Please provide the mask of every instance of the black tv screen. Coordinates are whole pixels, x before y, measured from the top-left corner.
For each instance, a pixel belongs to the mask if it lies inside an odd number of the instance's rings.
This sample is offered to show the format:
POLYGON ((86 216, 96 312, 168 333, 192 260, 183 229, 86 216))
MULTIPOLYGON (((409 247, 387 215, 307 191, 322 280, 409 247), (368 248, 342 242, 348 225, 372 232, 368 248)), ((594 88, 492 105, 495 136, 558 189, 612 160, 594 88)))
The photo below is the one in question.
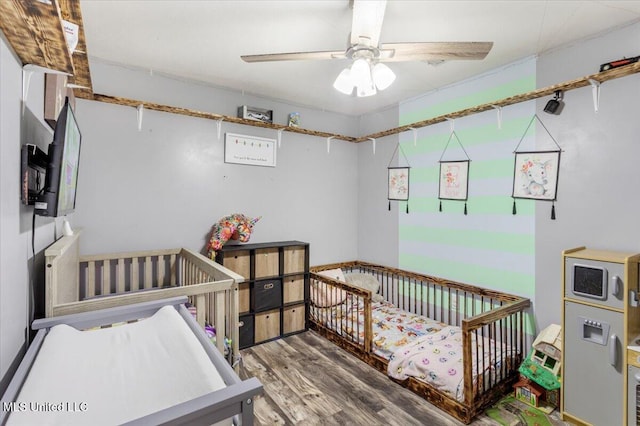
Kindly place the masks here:
POLYGON ((35 213, 44 216, 56 217, 65 215, 74 211, 75 207, 81 140, 81 134, 71 106, 67 97, 65 104, 58 117, 56 123, 53 140, 48 149, 48 163, 45 176, 45 182, 42 193, 37 198, 35 204, 35 213))

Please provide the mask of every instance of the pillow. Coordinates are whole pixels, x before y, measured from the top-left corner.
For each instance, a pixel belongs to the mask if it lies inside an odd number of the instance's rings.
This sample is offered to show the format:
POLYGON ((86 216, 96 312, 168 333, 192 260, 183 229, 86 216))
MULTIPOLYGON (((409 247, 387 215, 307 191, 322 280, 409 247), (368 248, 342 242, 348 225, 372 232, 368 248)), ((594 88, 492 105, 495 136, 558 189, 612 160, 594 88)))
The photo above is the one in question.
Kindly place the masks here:
MULTIPOLYGON (((347 292, 330 285, 313 281, 311 283, 311 300, 314 305, 318 307, 331 307, 342 303, 346 300, 347 292)), ((317 272, 318 274, 339 281, 346 282, 344 274, 341 269, 334 269, 317 272)))
POLYGON ((346 282, 355 287, 371 291, 372 295, 372 302, 382 302, 385 298, 381 295, 377 294, 379 290, 380 283, 376 277, 370 274, 362 273, 352 273, 345 275, 346 282))
POLYGON ((335 269, 320 271, 319 270, 318 275, 320 275, 337 280, 338 281, 346 282, 344 273, 341 269, 337 268, 335 269))

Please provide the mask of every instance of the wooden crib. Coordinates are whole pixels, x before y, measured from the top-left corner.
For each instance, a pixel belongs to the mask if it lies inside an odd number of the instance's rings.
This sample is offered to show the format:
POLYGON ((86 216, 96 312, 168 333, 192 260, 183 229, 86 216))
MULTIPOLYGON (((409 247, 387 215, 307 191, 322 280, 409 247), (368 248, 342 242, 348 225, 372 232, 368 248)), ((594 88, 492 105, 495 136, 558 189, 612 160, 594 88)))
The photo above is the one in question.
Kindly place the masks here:
POLYGON ((245 281, 243 277, 201 255, 186 248, 81 256, 79 252, 79 237, 82 231, 76 231, 73 235, 62 237, 45 250, 45 317, 54 317, 180 296, 188 296, 190 302, 195 308, 196 321, 202 326, 209 325, 216 329, 216 348, 225 354, 225 336, 231 341, 227 351, 227 358, 232 364, 239 360, 238 283, 245 281))
POLYGON ((372 301, 372 292, 319 274, 323 271, 340 269, 346 273, 362 273, 372 275, 380 285, 379 292, 389 308, 408 313, 412 317, 426 317, 440 323, 440 327, 458 331, 463 372, 458 397, 433 386, 427 381, 413 377, 403 380, 392 379, 467 424, 485 408, 511 390, 527 348, 524 321, 525 310, 531 305, 528 299, 439 278, 359 261, 311 267, 311 294, 310 327, 340 346, 386 374, 388 365, 411 345, 395 351, 391 361, 381 354, 374 338, 374 326, 378 327, 371 306, 382 306, 372 301), (314 292, 317 299, 326 302, 314 304, 314 292))

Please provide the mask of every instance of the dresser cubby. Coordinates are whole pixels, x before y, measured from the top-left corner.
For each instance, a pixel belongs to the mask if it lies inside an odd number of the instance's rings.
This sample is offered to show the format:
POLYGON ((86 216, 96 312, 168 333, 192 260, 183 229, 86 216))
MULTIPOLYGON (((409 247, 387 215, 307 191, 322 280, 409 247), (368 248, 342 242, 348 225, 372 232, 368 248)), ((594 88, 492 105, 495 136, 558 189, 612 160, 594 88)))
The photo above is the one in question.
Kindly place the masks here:
POLYGON ((240 338, 239 345, 240 349, 308 330, 309 270, 309 243, 297 241, 278 242, 235 245, 226 245, 216 255, 216 261, 244 277, 246 281, 239 284, 239 310, 240 338))

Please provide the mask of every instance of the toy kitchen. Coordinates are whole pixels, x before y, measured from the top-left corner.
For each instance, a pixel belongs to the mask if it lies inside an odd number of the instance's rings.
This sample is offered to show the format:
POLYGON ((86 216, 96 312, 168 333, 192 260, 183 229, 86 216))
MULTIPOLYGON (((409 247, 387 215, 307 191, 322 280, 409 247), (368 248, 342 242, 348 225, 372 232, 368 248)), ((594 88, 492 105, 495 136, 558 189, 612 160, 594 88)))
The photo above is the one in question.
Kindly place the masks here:
POLYGON ((640 254, 590 249, 582 247, 563 251, 563 302, 562 306, 563 330, 561 413, 564 420, 580 425, 608 426, 621 425, 633 426, 640 425, 640 313, 638 277, 639 273, 640 254))

